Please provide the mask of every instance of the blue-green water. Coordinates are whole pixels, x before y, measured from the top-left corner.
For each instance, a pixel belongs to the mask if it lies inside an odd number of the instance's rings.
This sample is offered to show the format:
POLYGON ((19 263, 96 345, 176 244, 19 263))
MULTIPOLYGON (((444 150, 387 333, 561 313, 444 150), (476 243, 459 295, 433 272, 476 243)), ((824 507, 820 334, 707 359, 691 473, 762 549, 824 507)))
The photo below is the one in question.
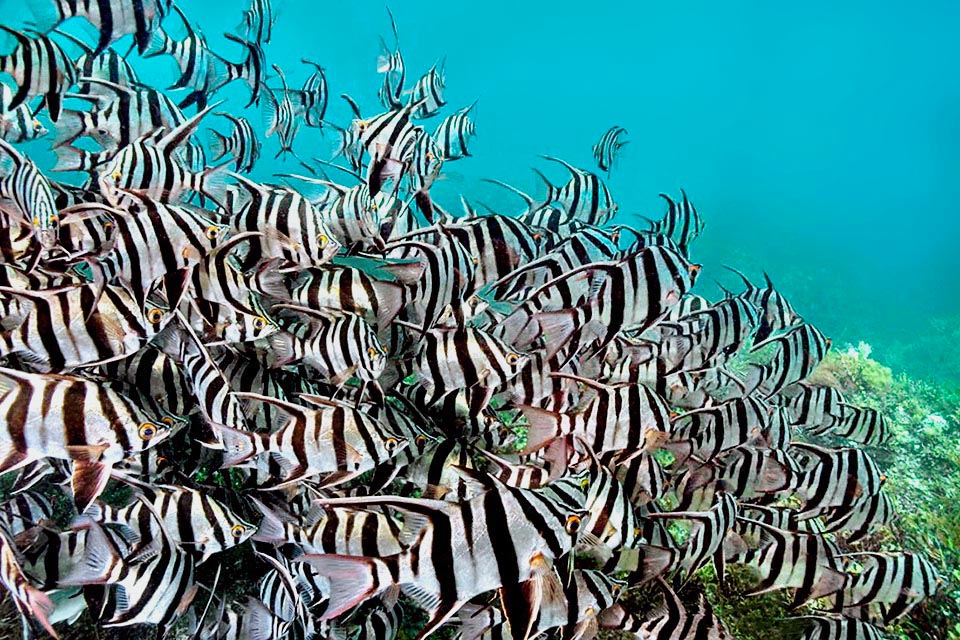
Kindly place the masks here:
MULTIPOLYGON (((693 256, 705 265, 699 292, 715 297, 714 277, 736 284, 719 266, 728 263, 758 277, 765 268, 804 316, 837 342, 871 342, 879 358, 914 375, 960 381, 960 251, 960 78, 958 74, 960 7, 956 2, 617 2, 428 2, 404 0, 393 3, 410 85, 440 57, 446 55, 448 110, 479 100, 473 158, 446 165, 447 179, 434 190, 441 203, 454 208, 459 192, 508 212, 522 203, 478 178, 497 177, 534 192, 539 188, 530 166, 544 167, 537 154, 549 153, 585 167, 592 166, 591 145, 612 123, 626 126, 631 141, 609 183, 623 211, 620 222, 639 222, 633 214, 660 216, 659 192, 686 189, 708 223, 693 256)), ((378 34, 392 44, 386 12, 381 0, 328 3, 281 0, 272 43, 266 47, 268 62, 282 65, 292 85, 299 85, 309 72, 299 58, 316 59, 326 68, 332 94, 350 93, 368 115, 376 113, 378 34)), ((215 51, 238 60, 239 49, 219 36, 237 25, 245 1, 180 0, 178 4, 202 27, 215 51)), ((296 146, 303 156, 330 158, 335 138, 304 129, 296 146)), ((171 71, 165 62, 134 60, 152 85, 171 71)), ((342 124, 351 118, 345 104, 334 97, 327 117, 342 124)), ((235 86, 224 93, 236 113, 246 101, 246 89, 235 86)), ((27 14, 19 0, 1 0, 7 24, 12 11, 27 14)), ((262 159, 256 175, 263 178, 286 166, 262 159)), ((265 157, 279 149, 274 137, 266 142, 265 157)), ((258 125, 262 120, 255 109, 246 114, 258 125)))

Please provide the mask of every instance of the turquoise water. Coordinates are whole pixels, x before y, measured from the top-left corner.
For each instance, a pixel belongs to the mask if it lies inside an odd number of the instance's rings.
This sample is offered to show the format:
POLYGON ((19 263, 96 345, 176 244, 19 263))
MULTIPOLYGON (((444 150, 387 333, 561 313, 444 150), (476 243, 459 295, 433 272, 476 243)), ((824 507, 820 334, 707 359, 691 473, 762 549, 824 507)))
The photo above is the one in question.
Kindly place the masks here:
MULTIPOLYGON (((452 3, 400 1, 393 3, 408 73, 408 87, 441 56, 446 55, 448 110, 479 99, 474 157, 446 165, 447 179, 434 190, 440 202, 453 209, 460 192, 507 212, 521 208, 519 200, 477 180, 493 176, 534 192, 539 188, 530 166, 546 168, 558 181, 564 176, 536 157, 544 152, 590 168, 592 143, 613 123, 628 128, 630 141, 609 183, 624 212, 619 221, 640 223, 634 214, 661 215, 660 191, 676 194, 684 187, 708 223, 692 254, 705 268, 698 291, 716 297, 714 278, 736 284, 719 266, 728 263, 758 277, 765 268, 802 314, 838 343, 867 341, 880 359, 914 375, 960 381, 960 289, 955 278, 960 262, 960 117, 959 39, 960 5, 952 2, 807 2, 800 5, 771 2, 489 2, 452 3)), ((310 71, 298 61, 305 55, 325 65, 332 95, 347 92, 358 100, 365 115, 376 113, 378 34, 392 44, 384 3, 363 1, 328 3, 287 0, 277 3, 279 19, 266 57, 284 68, 291 85, 298 86, 310 71)), ((238 48, 219 36, 236 25, 246 2, 181 0, 178 4, 202 27, 214 49, 238 60, 238 48)), ((304 129, 296 146, 303 156, 329 158, 334 140, 304 129)), ((346 104, 334 97, 327 117, 342 124, 350 121, 346 104)), ((224 91, 235 113, 246 101, 246 88, 224 91)), ((286 166, 263 159, 255 175, 264 178, 286 166)), ((137 61, 137 68, 167 74, 167 63, 137 61)), ((2 0, 0 9, 25 13, 20 0, 2 0)), ((265 143, 265 158, 278 150, 274 137, 265 143)), ((246 114, 258 125, 261 119, 255 109, 246 114)))

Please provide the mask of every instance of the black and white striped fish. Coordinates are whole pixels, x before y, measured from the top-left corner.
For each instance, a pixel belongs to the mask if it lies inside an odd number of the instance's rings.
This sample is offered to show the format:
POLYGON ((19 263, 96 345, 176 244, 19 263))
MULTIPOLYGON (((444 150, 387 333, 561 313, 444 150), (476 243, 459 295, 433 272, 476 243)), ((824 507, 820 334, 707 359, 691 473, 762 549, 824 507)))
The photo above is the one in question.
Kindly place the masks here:
POLYGON ((180 8, 174 5, 173 10, 180 18, 185 30, 185 35, 181 40, 174 39, 162 28, 155 31, 152 37, 149 48, 143 52, 143 57, 147 58, 163 55, 171 56, 175 61, 180 73, 178 80, 169 89, 189 89, 188 95, 180 102, 181 109, 196 104, 199 110, 206 108, 208 99, 217 80, 213 58, 202 33, 195 29, 180 8))
POLYGON ((43 458, 52 458, 72 461, 72 485, 75 505, 81 512, 101 493, 109 478, 112 466, 132 455, 156 445, 170 434, 170 425, 155 416, 150 416, 125 397, 103 386, 80 378, 38 374, 29 374, 9 369, 0 369, 0 415, 4 415, 4 427, 0 432, 0 473, 16 469, 43 458))
POLYGON ((110 160, 98 168, 97 181, 102 195, 112 204, 117 205, 121 199, 121 190, 136 191, 161 202, 175 202, 187 191, 200 193, 219 203, 223 188, 217 180, 224 165, 211 167, 200 173, 195 173, 184 166, 177 153, 184 146, 203 118, 215 105, 211 105, 174 129, 168 132, 161 130, 156 134, 142 137, 122 149, 110 160))
POLYGON ((831 449, 811 444, 792 442, 790 450, 801 466, 802 472, 797 493, 804 501, 803 511, 816 513, 820 509, 852 506, 877 494, 885 480, 876 463, 865 451, 857 448, 847 448, 831 449))
POLYGON ((317 63, 304 58, 301 62, 314 68, 313 72, 304 83, 301 89, 288 91, 294 104, 294 111, 295 115, 302 117, 305 125, 312 128, 322 129, 329 98, 328 86, 324 69, 317 63))
POLYGON ((170 13, 173 0, 99 0, 95 2, 88 0, 31 0, 29 3, 41 29, 50 29, 74 17, 83 17, 100 33, 94 54, 98 54, 106 49, 112 43, 127 35, 133 35, 139 53, 143 54, 149 46, 152 33, 158 28, 164 17, 170 13))
POLYGON ((10 143, 17 144, 26 142, 43 137, 49 132, 38 119, 34 117, 28 105, 22 104, 14 109, 7 109, 6 105, 12 103, 13 93, 7 85, 0 83, 0 138, 10 143))
POLYGON ((769 276, 764 272, 766 287, 759 287, 755 285, 742 273, 729 267, 725 267, 740 277, 745 286, 745 291, 739 295, 750 302, 761 311, 761 323, 755 338, 757 342, 765 340, 774 332, 787 329, 803 321, 789 302, 774 286, 769 276))
POLYGON ((392 51, 388 48, 384 39, 380 37, 381 53, 377 61, 377 72, 384 74, 384 82, 378 94, 381 104, 385 109, 392 110, 402 108, 403 103, 401 98, 405 81, 405 65, 400 50, 398 30, 392 13, 388 6, 387 11, 390 18, 392 31, 394 36, 394 47, 392 51))
MULTIPOLYGON (((403 553, 383 558, 361 557, 326 554, 302 556, 331 581, 331 602, 323 618, 336 616, 396 584, 429 614, 430 619, 420 631, 418 638, 425 638, 458 611, 467 600, 487 591, 504 587, 514 593, 523 583, 536 584, 542 580, 552 561, 571 551, 577 541, 582 523, 584 489, 579 478, 569 476, 538 490, 514 489, 489 480, 487 491, 462 504, 388 496, 327 500, 321 502, 332 507, 352 505, 361 508, 382 504, 405 515, 405 526, 400 539, 413 541, 413 546, 403 553), (456 563, 458 572, 449 572, 450 563, 456 563)), ((525 614, 531 620, 538 612, 535 606, 525 614)))
POLYGON ((217 162, 227 154, 231 154, 235 158, 234 171, 241 173, 250 173, 260 156, 261 150, 261 142, 247 119, 224 112, 214 114, 226 118, 231 122, 232 128, 228 136, 214 130, 210 130, 211 138, 209 142, 209 147, 213 162, 217 162))
POLYGON ((100 90, 96 85, 92 85, 84 80, 90 78, 107 81, 117 85, 132 87, 140 83, 137 73, 127 60, 112 48, 109 48, 99 54, 85 53, 76 61, 77 76, 82 79, 78 85, 78 95, 98 94, 100 90))
POLYGON ((609 174, 612 170, 619 152, 622 147, 626 145, 630 141, 620 141, 620 137, 628 132, 626 129, 615 125, 606 131, 592 148, 593 154, 599 168, 609 174))
POLYGON ((225 38, 242 46, 246 52, 243 60, 235 63, 221 57, 215 53, 211 53, 222 68, 216 68, 216 75, 220 78, 210 92, 215 93, 228 84, 236 80, 242 80, 249 86, 251 94, 245 109, 259 103, 262 91, 265 86, 266 64, 265 55, 259 42, 241 38, 231 34, 224 34, 225 38))
POLYGON ((274 70, 280 78, 283 88, 277 92, 267 90, 268 100, 262 104, 266 127, 265 138, 277 133, 280 144, 280 149, 274 158, 279 158, 288 154, 298 158, 293 149, 293 144, 299 129, 299 123, 283 71, 276 65, 272 65, 274 70))
MULTIPOLYGON (((49 249, 56 245, 58 228, 60 224, 60 215, 50 183, 30 158, 22 155, 9 143, 4 139, 0 139, 0 151, 4 155, 0 160, 0 196, 11 201, 13 205, 14 217, 26 224, 41 247, 49 249)), ((4 207, 8 212, 11 207, 4 207)))
POLYGON ((537 172, 547 188, 547 193, 542 204, 559 203, 569 215, 585 224, 601 227, 616 215, 619 208, 607 186, 595 173, 577 168, 562 160, 551 156, 542 156, 547 160, 559 164, 569 172, 571 178, 562 186, 557 186, 550 182, 541 172, 537 172))
POLYGON ((422 129, 414 125, 411 120, 414 111, 422 102, 410 102, 401 109, 386 112, 368 119, 361 119, 354 122, 352 129, 356 132, 359 143, 370 155, 366 170, 366 180, 372 197, 376 196, 387 181, 394 181, 394 192, 399 188, 400 181, 408 170, 419 137, 427 134, 422 129))
POLYGON ((251 0, 249 8, 243 12, 243 19, 237 30, 242 33, 245 39, 259 43, 269 43, 272 36, 272 30, 276 22, 276 17, 273 10, 271 0, 251 0))
MULTIPOLYGON (((173 101, 162 92, 146 87, 129 87, 102 80, 90 78, 85 84, 96 89, 96 94, 89 94, 84 98, 95 107, 89 111, 68 109, 64 111, 57 132, 55 147, 70 145, 79 138, 89 136, 103 148, 104 152, 113 153, 160 128, 171 130, 184 123, 187 119, 173 101)), ((83 153, 71 146, 64 152, 58 152, 58 163, 53 171, 74 170, 83 153)))
POLYGON ((438 62, 423 76, 417 82, 412 89, 408 104, 412 109, 411 119, 423 119, 435 116, 446 103, 443 97, 443 90, 445 86, 445 58, 438 62))
POLYGON ((160 527, 164 527, 173 541, 195 557, 197 564, 201 564, 212 556, 242 543, 254 534, 258 528, 243 520, 225 505, 202 491, 183 487, 157 486, 143 489, 144 498, 119 508, 96 502, 81 515, 103 524, 125 526, 129 530, 131 522, 139 522, 137 536, 144 540, 152 539, 160 535, 160 527), (154 522, 147 506, 148 502, 159 517, 159 522, 154 522), (144 528, 149 530, 149 537, 145 536, 144 528))
POLYGON ((468 149, 468 143, 475 134, 475 125, 468 115, 477 104, 474 103, 446 117, 438 126, 432 137, 438 144, 444 161, 450 161, 470 156, 468 149))
POLYGON ((667 202, 667 211, 662 219, 658 221, 651 221, 651 231, 674 240, 685 256, 689 256, 689 244, 703 232, 704 224, 703 220, 696 208, 688 198, 686 192, 681 188, 681 198, 679 202, 672 200, 665 192, 659 195, 667 202))
POLYGON ((767 397, 792 384, 803 381, 810 376, 827 354, 832 342, 811 324, 803 323, 790 329, 785 332, 755 343, 751 349, 752 354, 770 345, 774 346, 772 361, 766 365, 752 365, 746 384, 748 391, 758 390, 767 397))
POLYGON ((860 572, 850 576, 843 590, 832 598, 830 610, 886 625, 906 614, 923 600, 935 594, 943 580, 932 563, 920 554, 911 552, 865 552, 844 554, 845 561, 854 561, 860 565, 860 572))

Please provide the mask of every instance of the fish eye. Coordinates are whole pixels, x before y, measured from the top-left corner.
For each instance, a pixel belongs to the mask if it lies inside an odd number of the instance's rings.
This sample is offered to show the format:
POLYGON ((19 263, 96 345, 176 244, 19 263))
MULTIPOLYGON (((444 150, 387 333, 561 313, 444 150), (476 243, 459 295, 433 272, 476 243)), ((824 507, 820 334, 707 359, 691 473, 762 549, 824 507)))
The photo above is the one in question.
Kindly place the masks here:
POLYGON ((573 535, 580 531, 581 525, 581 518, 576 515, 571 515, 567 518, 565 526, 565 530, 568 534, 573 535))
POLYGON ((165 416, 161 418, 161 422, 163 422, 166 424, 171 427, 175 425, 175 421, 172 417, 168 416, 165 416))
POLYGON ((372 346, 368 348, 368 353, 370 358, 373 358, 377 356, 378 352, 376 348, 372 346))
POLYGON ((691 275, 692 276, 696 276, 700 271, 702 267, 701 265, 697 264, 693 264, 689 266, 689 271, 691 275))
POLYGON ((265 329, 267 325, 267 320, 261 316, 256 316, 253 321, 253 326, 255 330, 259 331, 265 329))
POLYGON ((220 229, 216 226, 212 225, 206 228, 205 234, 206 238, 211 241, 216 239, 219 235, 220 229))
POLYGON ((149 441, 156 436, 158 430, 157 426, 152 423, 145 423, 140 426, 138 432, 139 437, 144 441, 149 441))
POLYGON ((162 310, 158 308, 151 308, 148 312, 146 317, 149 323, 155 325, 159 324, 163 320, 164 314, 162 310))
POLYGON ((111 176, 111 178, 118 186, 121 180, 122 176, 122 175, 119 171, 115 171, 111 176))
POLYGON ((618 596, 622 590, 622 586, 620 585, 615 584, 614 586, 613 584, 611 591, 614 596, 618 596))
POLYGON ((391 437, 386 440, 384 444, 385 444, 385 448, 388 453, 392 453, 396 449, 398 445, 398 441, 394 438, 391 437))
POLYGON ((476 265, 478 265, 480 260, 479 259, 477 256, 473 256, 471 259, 473 264, 476 265))
POLYGON ((415 442, 417 446, 424 446, 427 442, 427 438, 423 435, 419 435, 415 437, 415 442))
POLYGON ((238 539, 242 537, 246 530, 246 529, 243 525, 237 524, 232 527, 231 531, 231 535, 236 539, 238 539))
POLYGON ((515 353, 509 353, 506 357, 506 361, 508 365, 514 366, 518 364, 520 360, 519 354, 515 353))
POLYGON ((324 248, 329 242, 329 238, 328 236, 324 234, 320 234, 317 239, 319 244, 320 248, 324 248))
POLYGON ((433 161, 435 156, 434 155, 433 153, 429 152, 428 151, 425 157, 428 161, 433 161))

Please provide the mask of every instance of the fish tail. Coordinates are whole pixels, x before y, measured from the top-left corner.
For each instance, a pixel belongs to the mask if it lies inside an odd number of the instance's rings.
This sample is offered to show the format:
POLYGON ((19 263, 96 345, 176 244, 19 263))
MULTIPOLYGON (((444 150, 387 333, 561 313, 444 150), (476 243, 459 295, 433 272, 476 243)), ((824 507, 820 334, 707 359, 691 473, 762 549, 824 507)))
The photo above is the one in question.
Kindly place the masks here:
POLYGON ((226 136, 215 130, 211 129, 209 132, 208 146, 212 155, 212 160, 215 162, 219 160, 227 154, 229 149, 229 141, 226 136))
POLYGON ((305 554, 297 559, 307 562, 330 582, 330 601, 323 615, 323 620, 338 616, 359 604, 395 586, 392 576, 399 573, 390 565, 397 562, 398 556, 383 558, 348 556, 332 554, 305 554))
POLYGON ((223 447, 223 468, 239 465, 265 449, 267 435, 234 429, 220 425, 214 428, 223 447))

